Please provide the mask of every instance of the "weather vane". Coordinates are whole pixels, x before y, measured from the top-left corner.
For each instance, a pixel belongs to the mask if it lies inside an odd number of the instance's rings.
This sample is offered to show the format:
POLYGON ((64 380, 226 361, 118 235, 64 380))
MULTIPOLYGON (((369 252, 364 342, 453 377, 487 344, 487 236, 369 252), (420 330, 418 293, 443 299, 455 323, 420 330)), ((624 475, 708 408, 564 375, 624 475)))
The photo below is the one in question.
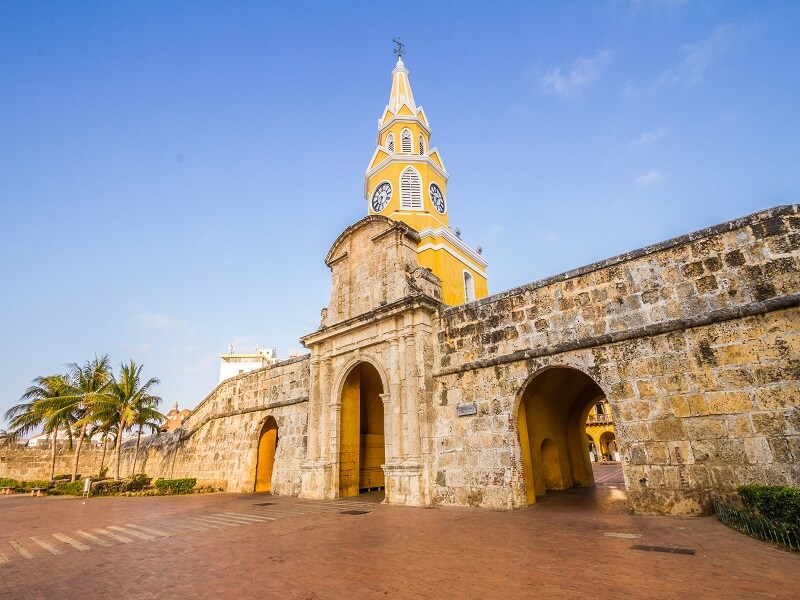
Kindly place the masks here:
POLYGON ((398 46, 393 51, 398 57, 398 59, 402 60, 402 55, 406 54, 405 45, 401 41, 399 37, 397 39, 393 38, 393 42, 398 46))

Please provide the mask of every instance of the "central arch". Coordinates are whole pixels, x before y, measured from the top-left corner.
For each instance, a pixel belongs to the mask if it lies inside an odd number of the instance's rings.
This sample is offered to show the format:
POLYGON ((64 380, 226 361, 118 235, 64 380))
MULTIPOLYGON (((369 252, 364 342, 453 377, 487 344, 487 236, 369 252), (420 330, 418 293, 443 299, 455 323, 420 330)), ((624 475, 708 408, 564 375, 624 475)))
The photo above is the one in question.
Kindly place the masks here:
POLYGON ((593 487, 594 478, 585 428, 588 414, 596 402, 605 398, 603 391, 593 379, 579 370, 569 367, 550 367, 534 376, 522 391, 518 412, 518 430, 528 504, 536 503, 536 496, 544 496, 548 490, 560 490, 576 487, 593 487))
POLYGON ((345 379, 342 387, 341 396, 339 497, 355 496, 364 491, 382 489, 386 486, 382 466, 385 461, 384 410, 381 395, 384 391, 380 374, 374 366, 366 362, 360 362, 354 366, 345 379))

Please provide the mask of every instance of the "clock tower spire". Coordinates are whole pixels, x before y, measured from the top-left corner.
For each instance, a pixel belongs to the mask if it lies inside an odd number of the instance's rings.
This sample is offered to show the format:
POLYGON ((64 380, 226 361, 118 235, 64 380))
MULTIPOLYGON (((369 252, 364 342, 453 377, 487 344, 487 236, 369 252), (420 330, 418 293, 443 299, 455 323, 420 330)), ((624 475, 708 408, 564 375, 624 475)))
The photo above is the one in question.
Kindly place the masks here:
POLYGON ((365 175, 364 195, 369 204, 369 214, 379 214, 405 223, 420 233, 419 264, 430 268, 442 281, 443 302, 454 305, 481 298, 488 294, 485 270, 487 264, 479 254, 467 246, 449 227, 446 187, 449 176, 437 148, 430 145, 431 130, 424 109, 415 103, 409 79, 409 73, 402 58, 405 53, 404 44, 398 39, 394 39, 397 62, 392 73, 392 84, 388 103, 379 119, 376 146, 365 175))

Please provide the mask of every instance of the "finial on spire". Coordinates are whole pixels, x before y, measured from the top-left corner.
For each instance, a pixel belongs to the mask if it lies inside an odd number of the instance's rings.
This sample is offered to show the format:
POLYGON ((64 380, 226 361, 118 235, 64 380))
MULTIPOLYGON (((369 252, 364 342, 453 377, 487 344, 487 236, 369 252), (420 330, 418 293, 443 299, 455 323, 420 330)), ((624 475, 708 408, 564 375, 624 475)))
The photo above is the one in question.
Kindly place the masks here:
POLYGON ((397 39, 393 38, 393 42, 398 46, 392 51, 398 56, 398 61, 402 63, 402 57, 406 52, 405 48, 405 44, 401 42, 399 36, 397 39))

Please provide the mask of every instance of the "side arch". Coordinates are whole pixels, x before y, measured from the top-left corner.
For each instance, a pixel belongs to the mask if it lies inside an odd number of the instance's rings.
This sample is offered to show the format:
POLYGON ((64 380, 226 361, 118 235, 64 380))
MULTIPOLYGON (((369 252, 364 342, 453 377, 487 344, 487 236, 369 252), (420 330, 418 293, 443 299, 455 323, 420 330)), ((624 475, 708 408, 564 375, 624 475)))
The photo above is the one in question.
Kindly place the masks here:
POLYGON ((265 420, 261 428, 258 440, 256 467, 256 473, 254 487, 254 492, 271 492, 271 485, 278 440, 278 426, 274 417, 270 415, 265 420))
POLYGON ((545 495, 550 490, 560 490, 575 487, 594 487, 594 477, 586 434, 586 417, 596 402, 606 398, 604 391, 594 379, 576 367, 556 365, 540 369, 529 377, 518 393, 516 401, 517 428, 528 504, 536 503, 536 497, 545 495))

